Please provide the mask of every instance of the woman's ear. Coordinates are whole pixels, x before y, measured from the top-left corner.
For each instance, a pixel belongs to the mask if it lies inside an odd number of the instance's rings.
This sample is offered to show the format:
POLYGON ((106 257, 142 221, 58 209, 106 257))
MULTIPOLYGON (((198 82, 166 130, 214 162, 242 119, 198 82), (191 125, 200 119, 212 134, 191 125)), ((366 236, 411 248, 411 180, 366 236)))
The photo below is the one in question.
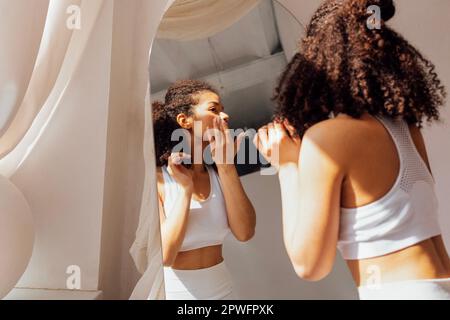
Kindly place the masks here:
POLYGON ((185 113, 182 113, 178 114, 176 119, 178 124, 184 129, 186 129, 188 130, 192 128, 192 117, 190 117, 184 114, 185 113))

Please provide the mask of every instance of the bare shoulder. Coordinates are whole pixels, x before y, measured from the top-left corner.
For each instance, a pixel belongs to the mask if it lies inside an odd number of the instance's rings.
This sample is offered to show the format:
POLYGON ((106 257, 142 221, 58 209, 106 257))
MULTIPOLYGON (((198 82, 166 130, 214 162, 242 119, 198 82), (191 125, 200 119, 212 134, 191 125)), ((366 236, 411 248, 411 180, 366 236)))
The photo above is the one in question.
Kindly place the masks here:
POLYGON ((305 136, 309 138, 317 139, 326 141, 335 140, 339 140, 349 134, 348 133, 353 130, 356 123, 357 119, 347 118, 334 118, 319 122, 307 130, 305 136))
POLYGON ((303 138, 303 143, 313 145, 318 149, 327 154, 335 160, 342 163, 345 164, 350 153, 351 155, 355 149, 364 138, 365 133, 364 126, 361 120, 348 117, 344 117, 342 118, 335 118, 322 121, 316 124, 307 130, 303 138))

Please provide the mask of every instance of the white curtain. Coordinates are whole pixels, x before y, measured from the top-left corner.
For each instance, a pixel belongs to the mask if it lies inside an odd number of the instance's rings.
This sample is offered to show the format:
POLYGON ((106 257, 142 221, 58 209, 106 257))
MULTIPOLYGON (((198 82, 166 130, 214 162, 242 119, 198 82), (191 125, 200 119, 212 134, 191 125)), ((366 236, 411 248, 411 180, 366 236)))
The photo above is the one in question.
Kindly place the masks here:
POLYGON ((141 212, 142 217, 140 219, 135 241, 130 249, 130 253, 133 258, 136 267, 141 275, 140 279, 135 286, 129 300, 161 300, 165 299, 164 283, 163 272, 161 247, 158 208, 154 206, 153 188, 148 187, 143 189, 148 193, 144 195, 142 208, 147 210, 141 212))
POLYGON ((52 115, 56 110, 67 85, 76 69, 90 35, 93 26, 104 1, 74 0, 38 0, 34 1, 24 0, 11 1, 7 0, 0 0, 0 10, 2 14, 0 43, 7 43, 0 52, 0 90, 1 94, 0 107, 0 174, 10 177, 25 160, 42 134, 52 115), (75 25, 69 24, 73 12, 72 18, 76 20, 82 14, 82 27, 78 30, 75 25), (78 11, 68 11, 68 8, 79 8, 78 11))
POLYGON ((136 232, 136 237, 129 251, 138 270, 142 275, 135 287, 130 297, 130 300, 158 300, 165 299, 161 244, 159 215, 157 201, 156 182, 154 177, 156 177, 155 162, 155 153, 153 145, 153 134, 152 113, 150 101, 149 86, 145 100, 145 120, 144 149, 145 171, 144 187, 138 225, 136 232))
POLYGON ((258 4, 259 0, 177 0, 167 11, 160 25, 157 36, 158 38, 185 41, 203 39, 211 36, 230 27, 241 18, 250 12, 258 4))
MULTIPOLYGON (((11 177, 20 171, 41 146, 39 142, 49 137, 48 130, 55 121, 73 125, 73 120, 61 118, 61 111, 68 109, 67 95, 76 97, 78 92, 80 103, 84 103, 83 110, 96 105, 86 106, 85 88, 90 85, 88 77, 82 87, 74 83, 84 61, 97 58, 88 46, 94 33, 113 34, 113 47, 103 48, 113 53, 114 61, 108 62, 111 66, 109 109, 121 127, 128 127, 120 132, 129 136, 120 141, 113 141, 113 145, 121 145, 120 164, 129 161, 133 168, 145 158, 145 172, 130 169, 123 175, 117 173, 128 168, 115 165, 107 174, 123 177, 123 181, 105 187, 105 192, 122 193, 124 201, 120 206, 103 214, 96 206, 91 214, 99 216, 106 228, 112 229, 111 220, 119 221, 140 213, 139 225, 133 245, 130 251, 133 261, 128 254, 123 257, 126 266, 133 263, 142 275, 129 299, 164 299, 164 293, 158 212, 154 166, 152 124, 151 119, 145 123, 145 140, 142 146, 144 130, 140 131, 139 119, 150 119, 151 113, 148 94, 148 67, 150 43, 155 33, 164 9, 172 1, 135 0, 131 3, 121 0, 83 0, 0 0, 0 43, 3 47, 0 51, 0 175, 11 177), (103 10, 107 5, 114 8, 113 24, 98 21, 99 14, 113 15, 111 10, 103 10), (134 186, 139 184, 139 180, 145 180, 143 190, 134 190, 133 196, 128 197, 127 182, 134 186), (132 20, 133 24, 129 29, 123 28, 123 20, 132 20), (143 197, 141 203, 134 198, 136 194, 143 197), (128 126, 128 120, 134 122, 128 126)), ((59 286, 58 276, 49 275, 48 261, 35 261, 26 279, 32 288, 40 288, 42 281, 31 277, 39 269, 39 274, 52 279, 44 283, 41 287, 51 288, 59 286)), ((101 267, 104 279, 100 289, 120 288, 120 276, 108 273, 105 269, 116 269, 101 267)), ((57 229, 50 224, 46 238, 61 237, 57 229)), ((108 239, 107 248, 99 248, 94 244, 93 252, 110 252, 109 247, 116 243, 108 239)), ((122 260, 110 260, 113 254, 105 253, 105 261, 122 266, 122 260)), ((38 194, 28 182, 24 186, 32 196, 38 194)), ((128 277, 134 270, 125 268, 125 281, 131 281, 128 277)), ((115 136, 117 128, 110 128, 108 135, 115 136)), ((107 294, 117 298, 119 294, 118 290, 107 294)), ((83 124, 80 128, 92 129, 90 124, 83 124)), ((94 229, 87 237, 96 237, 94 229)), ((39 251, 51 250, 49 245, 39 251)), ((68 187, 66 192, 73 192, 73 188, 68 187)), ((77 110, 72 109, 73 115, 78 115, 77 110)), ((83 177, 80 181, 70 182, 83 184, 83 177)), ((115 239, 124 239, 119 235, 115 235, 115 239)), ((106 108, 103 104, 95 110, 106 108)), ((92 274, 92 282, 98 282, 92 274)), ((50 203, 48 212, 53 208, 50 203)), ((94 265, 93 270, 100 268, 94 265)), ((105 146, 99 145, 100 150, 105 146)))
POLYGON ((0 175, 7 177, 24 195, 30 204, 35 222, 36 238, 32 259, 17 286, 35 289, 65 289, 67 261, 80 265, 83 270, 82 287, 90 291, 97 290, 101 231, 105 150, 109 76, 110 67, 112 2, 103 0, 0 0, 0 131, 0 175), (71 150, 75 156, 68 157, 71 150))
MULTIPOLYGON (((0 31, 0 43, 3 43, 0 53, 0 137, 4 133, 11 122, 13 117, 17 112, 19 105, 25 94, 35 63, 41 41, 42 34, 44 29, 46 16, 48 10, 49 0, 40 0, 32 2, 22 0, 16 1, 0 0, 0 10, 2 17, 0 31)), ((0 148, 4 149, 3 143, 0 143, 0 148)))

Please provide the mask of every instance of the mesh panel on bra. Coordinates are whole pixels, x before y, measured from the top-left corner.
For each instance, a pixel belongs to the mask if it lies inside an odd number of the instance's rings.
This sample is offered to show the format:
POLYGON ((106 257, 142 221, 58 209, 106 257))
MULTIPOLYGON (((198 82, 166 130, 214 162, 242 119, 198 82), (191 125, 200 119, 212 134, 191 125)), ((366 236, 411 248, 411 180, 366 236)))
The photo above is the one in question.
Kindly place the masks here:
POLYGON ((420 181, 424 181, 434 186, 434 180, 425 163, 416 148, 410 133, 408 125, 404 120, 394 120, 384 117, 378 117, 389 131, 397 146, 399 154, 400 160, 402 163, 402 169, 399 187, 406 192, 409 193, 415 182, 420 181))

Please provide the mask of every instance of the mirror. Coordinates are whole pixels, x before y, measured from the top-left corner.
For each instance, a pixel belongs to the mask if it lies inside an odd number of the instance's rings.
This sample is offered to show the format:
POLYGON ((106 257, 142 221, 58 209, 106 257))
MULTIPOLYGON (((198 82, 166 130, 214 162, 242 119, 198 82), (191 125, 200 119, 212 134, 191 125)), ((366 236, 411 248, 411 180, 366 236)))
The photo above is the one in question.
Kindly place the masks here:
MULTIPOLYGON (((283 249, 280 220, 269 211, 280 210, 281 204, 275 176, 262 180, 259 170, 268 165, 266 160, 259 156, 252 142, 252 132, 271 121, 275 106, 271 99, 279 77, 296 50, 298 41, 304 32, 304 26, 277 1, 268 0, 254 1, 234 1, 243 7, 234 11, 229 0, 213 1, 223 8, 189 7, 189 2, 176 1, 164 17, 152 49, 150 64, 151 99, 153 107, 158 182, 166 299, 245 299, 284 298, 272 289, 271 281, 290 283, 295 277, 283 249), (192 123, 196 121, 212 129, 214 125, 211 118, 221 118, 225 123, 216 123, 218 128, 225 124, 232 130, 232 138, 237 139, 239 132, 249 133, 243 138, 233 166, 205 165, 201 162, 189 166, 176 164, 180 157, 167 160, 167 149, 177 144, 169 141, 175 129, 184 129, 184 135, 188 135, 187 153, 192 163, 195 151, 188 149, 196 135, 192 123), (280 259, 284 259, 287 275, 274 277, 268 269, 280 259), (187 23, 189 14, 197 17, 197 24, 187 23), (261 264, 261 259, 269 259, 270 263, 261 264), (166 150, 165 161, 160 159, 166 150), (254 228, 258 218, 258 229, 254 228), (182 82, 177 80, 195 80, 182 82)), ((210 140, 202 143, 205 158, 213 159, 210 140)))

